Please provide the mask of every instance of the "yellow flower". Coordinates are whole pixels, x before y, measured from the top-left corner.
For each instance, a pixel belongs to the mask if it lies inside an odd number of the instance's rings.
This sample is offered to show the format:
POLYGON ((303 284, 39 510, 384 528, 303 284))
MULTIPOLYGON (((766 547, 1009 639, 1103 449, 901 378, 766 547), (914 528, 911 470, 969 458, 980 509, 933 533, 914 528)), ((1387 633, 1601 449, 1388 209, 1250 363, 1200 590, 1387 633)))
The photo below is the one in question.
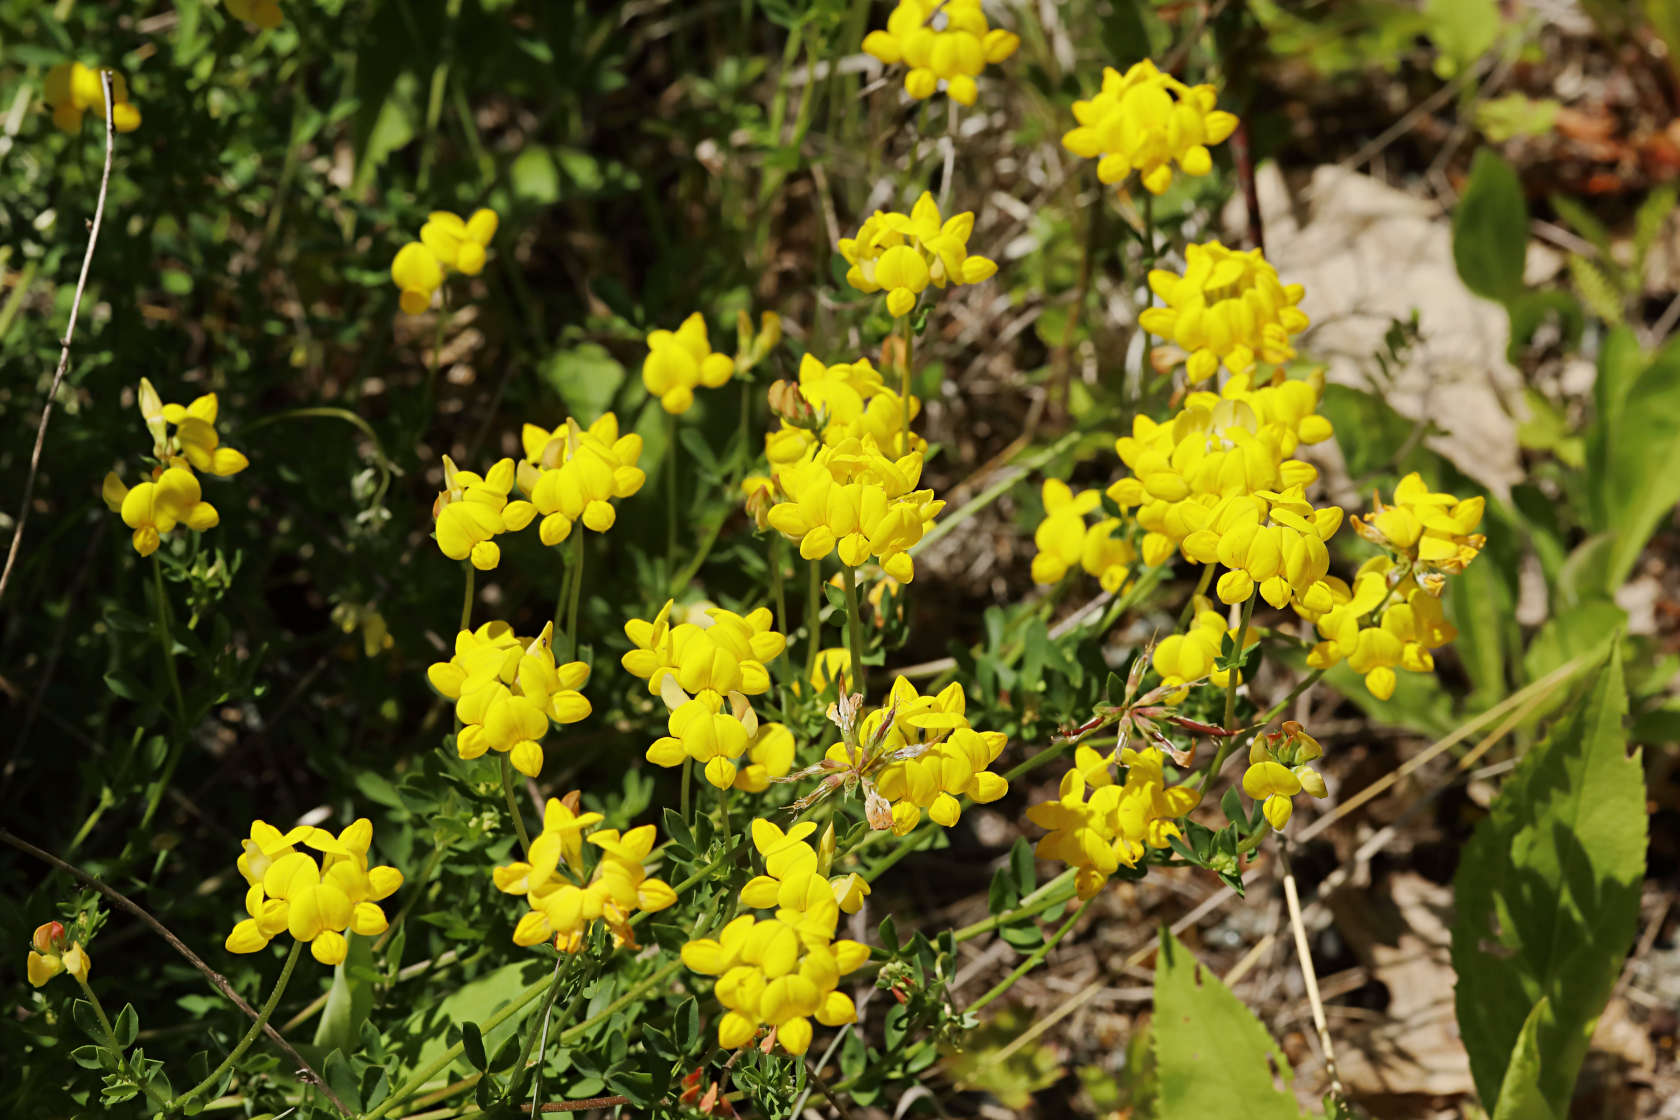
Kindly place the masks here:
POLYGON ((1238 253, 1216 241, 1186 246, 1186 270, 1183 277, 1162 268, 1149 272, 1150 287, 1168 306, 1148 308, 1139 315, 1140 327, 1174 343, 1188 352, 1187 373, 1190 384, 1198 384, 1213 375, 1222 364, 1232 373, 1247 373, 1257 360, 1277 364, 1295 357, 1290 338, 1308 327, 1308 317, 1297 306, 1305 292, 1301 284, 1282 285, 1275 270, 1258 248, 1238 253))
POLYGON ((1164 754, 1154 747, 1139 751, 1124 749, 1120 760, 1126 771, 1124 782, 1115 784, 1108 777, 1105 759, 1099 783, 1088 782, 1082 766, 1068 770, 1061 781, 1058 800, 1030 806, 1027 818, 1049 832, 1036 845, 1038 858, 1058 860, 1078 869, 1075 888, 1082 899, 1092 898, 1119 866, 1134 866, 1151 849, 1165 849, 1180 832, 1177 822, 1199 804, 1201 793, 1187 786, 1167 786, 1164 776, 1164 754))
POLYGON ((1080 566, 1085 544, 1085 515, 1098 507, 1101 496, 1095 491, 1083 491, 1076 494, 1061 480, 1049 478, 1042 485, 1041 493, 1045 516, 1035 531, 1034 541, 1038 549, 1031 566, 1033 579, 1040 584, 1058 583, 1070 569, 1080 566))
POLYGON ((1252 798, 1263 801, 1263 813, 1273 830, 1281 830, 1292 815, 1292 797, 1304 790, 1315 798, 1327 797, 1327 789, 1322 777, 1307 764, 1322 756, 1321 746, 1296 721, 1285 721, 1278 732, 1254 736, 1249 755, 1250 764, 1242 780, 1244 791, 1252 798))
POLYGON ((578 838, 582 829, 603 819, 599 813, 576 814, 562 802, 551 798, 546 805, 543 831, 532 841, 527 860, 493 869, 492 878, 499 891, 525 897, 530 908, 519 921, 513 935, 515 945, 530 946, 552 939, 559 952, 579 952, 590 927, 597 919, 606 923, 618 946, 635 946, 630 919, 635 912, 655 912, 676 903, 676 894, 664 881, 648 876, 645 865, 657 833, 651 824, 621 834, 615 829, 598 829, 585 838, 602 851, 591 876, 585 881, 582 844, 578 838), (562 858, 570 871, 559 871, 562 858))
POLYGON ((1485 545, 1486 536, 1474 532, 1482 520, 1486 500, 1479 495, 1462 501, 1449 494, 1430 491, 1417 471, 1405 476, 1395 488, 1393 505, 1384 505, 1379 495, 1375 501, 1375 512, 1355 521, 1355 528, 1363 537, 1391 550, 1423 569, 1451 574, 1461 573, 1485 545))
POLYGON ((1111 594, 1118 593, 1125 585, 1138 556, 1136 550, 1129 540, 1114 537, 1114 532, 1122 526, 1118 518, 1106 518, 1087 529, 1081 550, 1080 562, 1085 571, 1098 579, 1101 587, 1111 594))
POLYGON ((33 932, 26 967, 27 978, 32 987, 39 988, 59 974, 66 973, 85 984, 91 965, 91 959, 78 941, 72 941, 62 923, 55 921, 39 925, 33 932))
POLYGON ((403 874, 389 866, 369 867, 367 854, 372 838, 371 821, 361 817, 336 836, 321 828, 302 826, 284 835, 321 854, 319 858, 289 845, 281 852, 273 828, 255 821, 240 867, 249 884, 245 899, 247 917, 239 922, 226 939, 226 950, 238 954, 258 952, 283 931, 310 945, 312 955, 323 965, 342 964, 348 953, 347 932, 372 937, 384 932, 388 923, 378 903, 401 886, 403 874), (252 879, 251 844, 277 852, 258 877, 252 879))
POLYGON ((683 766, 690 758, 702 764, 707 782, 724 790, 734 784, 738 770, 737 762, 746 752, 756 722, 744 697, 737 693, 729 711, 725 709, 726 697, 715 690, 706 690, 674 707, 667 721, 668 735, 655 741, 646 752, 647 760, 663 767, 683 766))
POLYGON ((876 211, 863 224, 854 238, 841 238, 837 247, 850 266, 845 278, 852 287, 866 294, 886 290, 888 311, 895 317, 907 315, 929 283, 942 290, 947 283, 970 284, 984 281, 996 272, 997 264, 988 258, 968 255, 967 244, 974 225, 973 212, 963 212, 943 221, 932 193, 924 191, 908 215, 894 211, 876 211))
POLYGON ((1116 184, 1137 170, 1146 189, 1159 196, 1171 184, 1173 162, 1188 176, 1206 176, 1213 168, 1208 146, 1225 141, 1239 124, 1234 114, 1215 109, 1216 91, 1212 85, 1190 86, 1158 70, 1152 61, 1143 59, 1124 73, 1105 67, 1101 91, 1092 99, 1076 101, 1073 110, 1078 126, 1064 136, 1062 145, 1080 157, 1098 159, 1098 177, 1103 183, 1116 184))
POLYGON ((1314 623, 1322 639, 1308 654, 1308 666, 1325 670, 1345 660, 1351 669, 1363 677, 1368 690, 1379 699, 1389 699, 1397 685, 1396 668, 1418 673, 1434 671, 1432 651, 1453 641, 1458 633, 1445 616, 1438 594, 1386 555, 1368 560, 1360 569, 1351 588, 1333 577, 1326 581, 1332 606, 1319 612, 1298 604, 1295 610, 1314 623))
POLYGON ((718 1044, 727 1050, 746 1046, 764 1025, 771 1027, 784 1051, 797 1057, 808 1049, 812 1036, 811 1018, 828 1027, 856 1021, 856 1010, 849 996, 836 990, 841 977, 861 967, 870 953, 861 942, 833 939, 840 911, 837 902, 821 899, 808 910, 779 909, 769 920, 743 914, 724 927, 717 939, 697 938, 684 945, 681 956, 685 965, 695 972, 718 977, 713 991, 726 1011, 718 1023, 718 1044))
POLYGON ((447 662, 435 663, 428 668, 428 680, 440 694, 455 701, 456 715, 463 725, 455 740, 461 759, 476 759, 490 750, 508 754, 511 765, 521 773, 536 778, 545 760, 540 742, 550 723, 564 725, 579 722, 591 715, 591 704, 579 691, 589 679, 589 665, 579 661, 556 665, 551 643, 552 623, 532 640, 516 638, 509 623, 493 620, 473 631, 461 630, 456 637, 454 656, 447 662))
POLYGON ((401 292, 400 305, 405 314, 418 315, 427 310, 450 269, 471 276, 481 272, 486 260, 486 249, 498 228, 498 216, 493 210, 481 208, 465 219, 450 211, 433 211, 422 227, 419 240, 405 243, 393 258, 390 275, 401 292))
POLYGON ((643 383, 650 395, 657 397, 666 412, 679 415, 689 410, 694 400, 693 390, 699 385, 715 389, 728 382, 735 371, 735 362, 727 356, 711 351, 706 323, 702 315, 696 312, 689 316, 675 332, 662 329, 652 331, 647 337, 649 351, 642 368, 643 383))
MULTIPOLYGON (((819 442, 832 447, 850 440, 872 439, 878 447, 896 449, 903 445, 904 405, 900 394, 885 385, 883 378, 867 358, 827 366, 808 352, 801 360, 796 391, 809 417, 804 424, 776 409, 784 424, 780 430, 765 435, 765 455, 772 467, 798 462, 819 442)), ((909 418, 913 421, 921 413, 921 400, 912 394, 909 403, 909 418)), ((926 451, 925 439, 911 432, 909 451, 926 451)))
POLYGON ((750 880, 740 893, 741 904, 757 909, 788 910, 803 913, 826 903, 838 904, 845 913, 855 913, 870 892, 867 882, 854 873, 827 879, 833 844, 832 827, 824 835, 825 853, 813 848, 806 840, 817 828, 812 822, 797 822, 785 832, 769 820, 758 818, 751 823, 751 834, 754 845, 764 862, 765 873, 750 880))
POLYGON ((914 490, 923 466, 921 454, 913 452, 894 461, 881 454, 873 440, 848 440, 835 447, 816 448, 807 458, 777 471, 778 490, 787 498, 770 509, 767 520, 784 536, 799 543, 801 557, 812 560, 837 552, 841 563, 856 568, 873 555, 888 575, 904 584, 912 581, 915 569, 909 552, 921 539, 946 503, 934 499, 932 490, 914 490))
POLYGON ((412 315, 422 314, 430 307, 433 297, 444 281, 444 266, 435 254, 421 242, 413 241, 402 246, 392 260, 391 277, 401 292, 400 307, 406 313, 412 315))
MULTIPOLYGON (((1207 678, 1216 688, 1228 687, 1230 670, 1216 669, 1225 636, 1236 640, 1237 628, 1228 628, 1225 617, 1204 598, 1198 597, 1192 624, 1185 634, 1172 634, 1156 645, 1151 663, 1167 687, 1177 687, 1207 678)), ((1258 627, 1250 626, 1243 646, 1244 652, 1259 641, 1258 627)))
POLYGON ((522 529, 534 516, 535 510, 530 503, 507 501, 517 473, 512 458, 500 459, 485 476, 457 468, 448 455, 443 457, 445 486, 434 502, 435 538, 442 554, 453 560, 468 560, 480 571, 492 570, 499 564, 500 550, 492 538, 503 533, 522 529))
POLYGON ((162 465, 173 467, 189 467, 195 471, 226 477, 243 471, 249 464, 247 457, 238 450, 222 444, 216 426, 219 413, 219 402, 216 393, 203 394, 185 406, 163 402, 147 378, 141 378, 137 396, 143 419, 154 442, 152 455, 162 465))
POLYGON ((225 0, 228 12, 236 18, 265 30, 276 30, 284 22, 278 0, 225 0))
POLYGON ((102 498, 111 510, 120 514, 125 524, 132 529, 131 543, 140 556, 149 556, 159 548, 161 538, 181 523, 195 531, 206 531, 219 523, 219 516, 214 506, 203 500, 201 486, 192 471, 183 467, 167 467, 155 471, 155 481, 142 482, 131 489, 125 486, 114 472, 106 474, 102 488, 102 498))
POLYGON ((792 733, 785 725, 778 723, 760 723, 748 744, 745 764, 740 764, 732 787, 751 793, 760 793, 769 787, 772 779, 786 776, 792 767, 796 751, 796 744, 792 733))
MULTIPOLYGON (((924 808, 931 819, 946 828, 955 825, 961 815, 959 797, 966 796, 978 804, 1000 799, 1009 789, 1005 778, 988 770, 1008 740, 1001 732, 978 732, 970 726, 965 716, 966 698, 961 682, 954 682, 935 696, 921 696, 908 678, 896 678, 884 705, 863 718, 858 738, 871 747, 867 773, 872 776, 874 789, 890 805, 890 827, 895 834, 905 835, 919 823, 924 808)), ((825 755, 832 768, 843 768, 851 763, 852 748, 845 741, 831 746, 825 755)))
MULTIPOLYGON (((80 131, 85 113, 91 111, 103 120, 105 99, 99 72, 76 61, 58 63, 49 70, 44 83, 44 97, 52 112, 54 124, 63 131, 73 134, 80 131)), ((139 110, 129 102, 127 85, 122 75, 112 72, 112 122, 117 131, 126 133, 137 129, 142 119, 139 110)))
POLYGON ((902 62, 910 67, 905 79, 906 93, 921 101, 942 88, 952 99, 966 106, 974 103, 978 89, 975 81, 986 65, 1002 62, 1017 50, 1020 40, 1014 33, 990 27, 978 0, 899 0, 887 21, 887 29, 871 31, 862 42, 862 50, 890 66, 902 62))
POLYGON ((1321 584, 1328 572, 1329 557, 1326 543, 1340 525, 1343 514, 1339 506, 1316 509, 1306 502, 1298 485, 1283 493, 1265 491, 1223 499, 1209 511, 1206 525, 1185 537, 1181 547, 1185 557, 1198 563, 1221 563, 1228 569, 1215 586, 1219 600, 1231 605, 1247 601, 1257 589, 1266 601, 1278 609, 1298 599, 1316 610, 1329 605, 1329 588, 1321 584))
POLYGON ((486 250, 498 227, 498 215, 491 209, 479 208, 466 221, 451 211, 437 211, 430 213, 420 232, 420 241, 443 267, 471 276, 481 273, 486 260, 486 250))
POLYGON ((771 683, 765 663, 778 657, 786 647, 786 637, 772 629, 773 617, 769 608, 758 608, 744 616, 716 607, 704 611, 705 625, 688 621, 671 628, 668 621, 675 601, 668 600, 652 622, 634 618, 625 624, 625 633, 636 648, 623 656, 622 665, 634 675, 647 681, 650 693, 662 695, 666 676, 674 677, 677 685, 688 694, 711 690, 719 693, 740 692, 748 696, 766 693, 771 683))
POLYGON ((604 534, 617 522, 614 501, 638 493, 645 481, 645 472, 636 465, 644 446, 641 437, 633 432, 620 437, 616 415, 607 412, 586 428, 570 418, 551 432, 531 423, 522 428, 522 444, 526 457, 517 468, 518 483, 531 502, 518 504, 541 516, 539 535, 545 545, 554 546, 568 539, 574 524, 580 522, 591 531, 604 534))

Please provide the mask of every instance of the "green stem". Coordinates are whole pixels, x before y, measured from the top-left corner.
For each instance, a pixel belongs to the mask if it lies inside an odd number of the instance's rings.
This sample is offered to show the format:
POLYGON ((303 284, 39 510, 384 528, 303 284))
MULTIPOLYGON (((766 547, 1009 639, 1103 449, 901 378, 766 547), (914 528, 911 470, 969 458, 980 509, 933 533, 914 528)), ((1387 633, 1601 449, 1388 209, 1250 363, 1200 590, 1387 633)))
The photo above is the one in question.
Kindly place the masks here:
POLYGON ((119 1072, 134 1086, 142 1090, 161 1107, 166 1108, 169 1103, 149 1081, 143 1081, 129 1063, 124 1048, 118 1040, 113 1026, 101 1003, 84 976, 72 974, 92 1008, 104 1034, 106 1043, 117 1059, 119 1072))
POLYGON ((1258 731, 1268 725, 1292 704, 1297 699, 1320 680, 1325 673, 1325 669, 1315 669, 1296 685, 1289 694, 1255 720, 1251 726, 1258 731))
POLYGON ((857 693, 866 696, 866 670, 863 659, 863 622, 857 592, 855 571, 852 567, 842 564, 841 570, 847 609, 847 631, 852 667, 852 673, 855 683, 852 687, 857 693))
POLYGON ((449 28, 432 75, 428 98, 425 124, 426 132, 421 151, 417 184, 420 191, 424 192, 428 186, 445 92, 447 87, 453 49, 454 30, 462 7, 462 0, 448 0, 446 18, 449 28))
MULTIPOLYGON (((1257 596, 1252 594, 1243 606, 1233 654, 1239 664, 1228 669, 1225 712, 1222 726, 1229 731, 1236 731, 1235 714, 1236 691, 1240 681, 1244 645, 1257 596)), ((1198 790, 1205 791, 1216 773, 1221 769, 1234 749, 1239 736, 1232 734, 1220 739, 1213 763, 1202 775, 1198 790)))
POLYGON ((465 580, 459 628, 461 630, 469 630, 471 626, 471 620, 474 601, 476 577, 476 571, 470 562, 463 562, 465 580))
POLYGON ((392 477, 399 472, 385 451, 377 433, 365 419, 349 409, 338 407, 318 406, 293 409, 261 418, 242 426, 242 431, 248 433, 274 423, 290 420, 317 418, 338 419, 355 427, 373 445, 375 466, 381 478, 372 503, 373 507, 381 507, 392 477))
POLYGON ((174 646, 168 601, 161 568, 161 560, 154 551, 153 558, 153 573, 157 604, 158 639, 161 647, 166 671, 176 709, 178 734, 185 735, 186 712, 182 689, 175 663, 174 646))
MULTIPOLYGON (((639 998, 652 988, 667 980, 682 967, 681 959, 672 961, 645 979, 598 1013, 561 1033, 557 1041, 562 1046, 567 1045, 579 1038, 591 1027, 614 1014, 625 1006, 639 998)), ((373 1120, 371 1116, 366 1120, 373 1120)))
MULTIPOLYGON (((464 1044, 458 1042, 411 1077, 393 1094, 364 1116, 361 1120, 377 1120, 413 1095, 431 1079, 459 1058, 464 1051, 464 1044)), ((551 980, 545 977, 531 986, 481 1024, 481 1031, 486 1034, 525 1009, 548 989, 551 980)))
POLYGON ((1210 562, 1204 566, 1192 596, 1186 603, 1179 619, 1179 630, 1185 630, 1188 626, 1195 614, 1197 600, 1205 594, 1217 567, 1217 562, 1210 562))
POLYGON ((692 760, 685 757, 680 766, 680 815, 685 824, 690 823, 692 760))
POLYGON ((246 1051, 270 1019, 286 987, 300 957, 305 943, 295 939, 281 973, 257 1017, 245 1034, 219 1066, 200 1083, 170 1102, 169 1110, 176 1111, 186 1101, 215 1085, 246 1051))
POLYGON ((667 445, 665 450, 666 528, 666 572, 674 575, 677 529, 677 505, 678 483, 676 458, 677 454, 677 427, 675 414, 665 412, 665 430, 667 445))
POLYGON ((1083 902, 1055 933, 1022 962, 1018 967, 966 1009, 970 1013, 976 1012, 1006 992, 1023 976, 1043 961, 1048 954, 1066 935, 1094 900, 1094 897, 1083 902))
MULTIPOLYGON (((1052 444, 1016 466, 1004 469, 998 480, 954 511, 941 518, 910 551, 912 555, 916 555, 965 522, 1010 489, 1023 477, 1041 468, 1072 448, 1087 434, 1087 430, 1076 429, 1066 433, 1052 444)), ((1094 422, 1107 419, 1092 417, 1094 422)))
POLYGON ((512 767, 507 753, 499 753, 500 780, 507 808, 520 842, 522 852, 529 854, 531 843, 524 820, 517 801, 512 773, 512 767))
POLYGON ((566 620, 567 662, 575 660, 580 644, 578 629, 578 620, 584 572, 585 556, 584 527, 580 524, 574 527, 574 538, 566 620))
MULTIPOLYGON (((572 970, 566 966, 577 959, 574 955, 556 959, 554 974, 541 1012, 530 1025, 518 1059, 513 1068, 515 1079, 521 1077, 529 1062, 539 1034, 545 1027, 563 982, 572 970)), ((540 1074, 541 1054, 538 1058, 540 1074)))
POLYGON ((777 629, 784 634, 790 633, 788 623, 783 573, 784 539, 777 533, 770 541, 770 559, 772 594, 776 609, 777 629))
POLYGON ((813 681, 817 672, 820 649, 820 615, 822 598, 820 560, 814 559, 809 561, 809 570, 807 609, 808 652, 805 677, 807 682, 813 681))
POLYGON ((965 942, 1006 924, 1034 916, 1068 901, 1074 894, 1074 881, 1078 871, 1070 867, 1023 898, 1015 909, 995 915, 954 932, 957 943, 965 942))

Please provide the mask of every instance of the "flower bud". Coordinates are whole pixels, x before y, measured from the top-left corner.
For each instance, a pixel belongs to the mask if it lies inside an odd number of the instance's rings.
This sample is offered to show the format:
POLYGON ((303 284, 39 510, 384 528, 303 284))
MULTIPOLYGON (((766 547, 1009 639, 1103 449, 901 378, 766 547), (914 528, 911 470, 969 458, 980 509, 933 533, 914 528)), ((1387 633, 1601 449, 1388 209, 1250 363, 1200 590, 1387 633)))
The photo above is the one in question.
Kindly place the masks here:
POLYGON ((77 941, 63 956, 62 960, 65 971, 80 981, 85 983, 91 967, 91 961, 88 955, 77 941))
POLYGON ((62 949, 66 936, 66 929, 60 922, 52 921, 38 926, 33 932, 31 943, 36 951, 43 954, 56 953, 62 949))
POLYGON ((817 418, 815 412, 796 384, 778 379, 769 387, 768 398, 772 412, 788 424, 798 427, 810 428, 816 424, 817 418))

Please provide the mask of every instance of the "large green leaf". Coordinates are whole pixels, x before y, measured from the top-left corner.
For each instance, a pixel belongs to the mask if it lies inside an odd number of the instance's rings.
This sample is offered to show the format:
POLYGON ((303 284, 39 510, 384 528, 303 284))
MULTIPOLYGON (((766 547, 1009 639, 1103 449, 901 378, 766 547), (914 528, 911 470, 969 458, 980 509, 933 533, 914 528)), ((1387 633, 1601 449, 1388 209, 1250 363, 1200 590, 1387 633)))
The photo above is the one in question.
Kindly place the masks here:
POLYGON ((1647 359, 1631 329, 1624 326, 1609 331, 1601 343, 1593 388, 1594 404, 1593 424, 1585 432, 1588 476, 1593 480, 1590 512, 1595 528, 1608 531, 1611 521, 1608 494, 1608 463, 1611 449, 1619 430, 1629 392, 1647 365, 1647 359))
POLYGON ((1601 527, 1616 534, 1603 590, 1611 593, 1627 578, 1650 536, 1680 501, 1680 472, 1672 468, 1680 456, 1680 342, 1664 347, 1629 386, 1614 426, 1607 436, 1604 473, 1599 476, 1608 523, 1601 527))
POLYGON ((1500 1092, 1498 1107, 1491 1120, 1557 1120, 1556 1114, 1548 1103, 1541 1088, 1542 1064, 1538 1041, 1538 1032, 1542 1021, 1549 1012, 1549 1002, 1543 998, 1534 1007, 1524 1022, 1511 1056, 1500 1092))
POLYGON ((1477 150, 1467 186, 1453 215, 1453 255, 1460 277, 1471 291, 1486 298, 1507 303, 1523 292, 1523 274, 1528 236, 1528 215, 1518 175, 1506 162, 1487 148, 1477 150))
POLYGON ((1549 1102, 1567 1102, 1593 1029, 1635 934, 1646 844, 1643 777, 1639 755, 1627 756, 1623 719, 1627 706, 1617 643, 1581 703, 1575 704, 1521 763, 1466 846, 1455 880, 1456 912, 1452 943, 1458 1018, 1476 1086, 1487 1108, 1494 1111, 1525 1022, 1537 1004, 1546 999, 1533 1032, 1538 1049, 1541 1093, 1549 1102))
POLYGON ((1255 1017, 1214 975, 1206 971, 1170 932, 1163 929, 1156 974, 1153 1030, 1158 1083, 1160 1120, 1206 1120, 1210 1117, 1240 1116, 1247 1120, 1298 1120, 1302 1116, 1294 1095, 1287 1089, 1293 1075, 1286 1058, 1255 1017))
POLYGON ((356 1052, 361 1026, 371 1012, 373 1001, 372 981, 368 978, 373 969, 372 948, 374 938, 354 934, 348 938, 349 948, 346 960, 335 967, 333 980, 313 1041, 313 1045, 329 1049, 339 1049, 347 1056, 356 1052))

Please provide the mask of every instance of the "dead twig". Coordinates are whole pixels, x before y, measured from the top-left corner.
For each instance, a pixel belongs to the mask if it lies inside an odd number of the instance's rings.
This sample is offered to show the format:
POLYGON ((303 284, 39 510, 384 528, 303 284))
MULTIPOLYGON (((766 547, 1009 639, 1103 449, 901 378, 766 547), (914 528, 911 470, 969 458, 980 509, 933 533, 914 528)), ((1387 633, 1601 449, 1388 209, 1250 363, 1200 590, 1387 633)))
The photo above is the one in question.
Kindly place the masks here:
POLYGON ((61 346, 61 355, 42 410, 19 510, 4 567, 0 572, 0 600, 4 597, 16 560, 30 510, 46 433, 55 399, 67 372, 73 336, 103 217, 114 153, 113 76, 109 69, 101 69, 100 77, 104 101, 106 133, 105 158, 95 212, 91 223, 89 238, 61 346))

